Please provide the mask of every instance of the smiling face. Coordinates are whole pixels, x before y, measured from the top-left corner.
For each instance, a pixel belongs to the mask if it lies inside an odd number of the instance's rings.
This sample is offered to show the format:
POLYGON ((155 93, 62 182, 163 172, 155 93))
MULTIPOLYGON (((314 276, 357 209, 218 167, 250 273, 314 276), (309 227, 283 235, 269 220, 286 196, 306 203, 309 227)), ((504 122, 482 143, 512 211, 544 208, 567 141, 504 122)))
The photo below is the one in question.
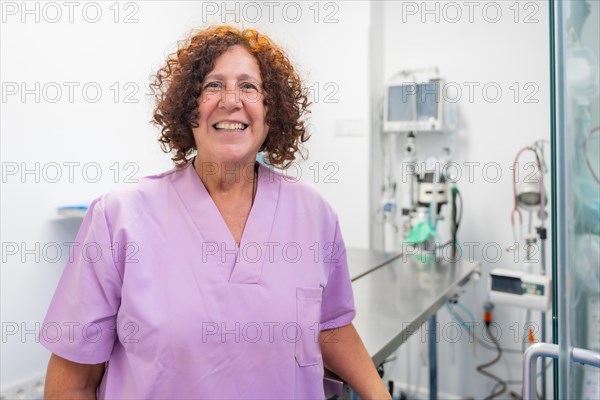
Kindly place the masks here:
POLYGON ((243 47, 238 45, 231 47, 215 60, 214 68, 207 75, 202 83, 202 94, 198 100, 199 106, 198 127, 192 129, 198 152, 198 158, 201 162, 228 163, 236 163, 243 166, 254 162, 257 152, 267 136, 266 111, 263 101, 262 84, 260 69, 256 59, 243 47))

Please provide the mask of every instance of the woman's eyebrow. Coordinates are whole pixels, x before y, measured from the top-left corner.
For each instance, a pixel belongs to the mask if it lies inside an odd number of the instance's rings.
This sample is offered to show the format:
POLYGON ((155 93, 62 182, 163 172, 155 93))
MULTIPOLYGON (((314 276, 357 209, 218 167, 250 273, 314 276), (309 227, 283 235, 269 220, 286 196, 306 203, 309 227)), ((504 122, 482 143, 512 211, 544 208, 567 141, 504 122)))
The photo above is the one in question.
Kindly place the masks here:
MULTIPOLYGON (((225 76, 222 74, 208 74, 204 79, 205 81, 210 79, 225 80, 225 76)), ((259 82, 260 80, 253 76, 246 73, 242 73, 244 74, 240 74, 237 78, 239 80, 250 79, 259 82)))
POLYGON ((260 81, 261 80, 251 75, 247 74, 240 74, 242 75, 238 76, 238 79, 248 79, 256 81, 260 81))

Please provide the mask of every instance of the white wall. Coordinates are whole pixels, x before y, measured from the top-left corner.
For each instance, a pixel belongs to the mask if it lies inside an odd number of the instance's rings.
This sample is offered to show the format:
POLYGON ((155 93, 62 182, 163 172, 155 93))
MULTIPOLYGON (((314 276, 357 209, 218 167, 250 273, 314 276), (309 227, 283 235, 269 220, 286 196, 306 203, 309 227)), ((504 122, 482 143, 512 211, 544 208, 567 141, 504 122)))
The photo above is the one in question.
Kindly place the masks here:
MULTIPOLYGON (((3 90, 24 83, 29 88, 57 81, 64 95, 56 104, 48 101, 54 94, 50 85, 37 103, 31 93, 22 101, 20 92, 2 99, 0 120, 2 171, 1 205, 3 256, 1 274, 1 309, 3 333, 0 382, 3 387, 28 375, 43 371, 49 354, 36 342, 34 333, 22 333, 23 328, 33 331, 42 320, 68 254, 66 243, 75 237, 78 221, 57 218, 55 208, 64 204, 83 203, 125 182, 128 173, 137 178, 170 168, 170 159, 159 150, 155 130, 149 123, 153 103, 145 94, 149 75, 187 32, 207 21, 220 22, 221 2, 140 2, 126 9, 121 2, 118 24, 109 3, 101 3, 102 17, 98 23, 87 22, 81 13, 85 3, 76 8, 70 24, 67 7, 61 6, 62 19, 51 24, 55 11, 38 2, 40 20, 36 23, 34 14, 22 15, 21 2, 3 2, 17 5, 17 15, 4 8, 0 31, 0 67, 3 90), (81 86, 96 81, 104 91, 99 101, 93 104, 82 97, 81 86), (124 103, 124 96, 137 86, 124 87, 129 81, 138 86, 137 103, 124 103), (72 104, 64 82, 78 82, 72 104), (117 82, 121 96, 115 104, 110 86, 117 82), (94 162, 98 163, 103 177, 93 183, 94 162), (65 162, 77 162, 72 183, 65 162), (37 162, 41 173, 22 176, 23 167, 34 170, 37 162), (59 164, 62 177, 54 184, 55 163, 59 164), (133 12, 136 23, 124 24, 123 18, 133 12), (13 256, 4 251, 14 243, 17 249, 13 256), (16 324, 20 330, 16 335, 5 335, 16 324), (62 249, 62 257, 54 261, 56 248, 62 249), (8 173, 17 166, 17 175, 8 173)), ((255 25, 285 47, 319 100, 312 108, 309 161, 301 163, 303 179, 313 182, 338 211, 347 245, 380 248, 382 228, 370 221, 379 201, 380 175, 380 144, 378 139, 377 102, 381 99, 383 82, 399 69, 437 65, 448 81, 460 84, 464 94, 459 102, 460 128, 457 137, 455 159, 460 162, 496 162, 502 167, 502 178, 496 184, 485 181, 478 167, 473 183, 464 178, 457 184, 464 194, 466 209, 459 240, 510 244, 511 179, 508 170, 517 149, 539 138, 549 138, 547 3, 537 1, 538 9, 520 7, 519 22, 514 22, 513 2, 499 2, 503 15, 498 24, 485 21, 480 2, 470 23, 465 2, 457 2, 464 15, 457 24, 446 21, 455 14, 441 14, 438 23, 431 14, 421 23, 422 2, 412 2, 418 13, 407 15, 407 2, 377 2, 320 3, 317 19, 313 2, 297 2, 303 14, 295 23, 295 5, 275 7, 271 18, 264 2, 257 22, 252 9, 229 3, 227 20, 238 18, 243 27, 255 25), (480 89, 487 82, 497 82, 504 92, 497 104, 485 101, 480 89), (537 84, 536 103, 524 103, 527 83, 537 84), (469 101, 465 82, 480 83, 473 102, 469 101), (515 103, 510 86, 518 81, 521 95, 515 103), (326 182, 323 175, 332 171, 337 182, 326 182), (521 22, 532 12, 538 23, 521 22), (325 169, 326 162, 335 162, 335 169, 325 169), (339 102, 325 102, 326 95, 339 102)), ((439 344, 440 391, 479 398, 489 393, 490 381, 476 374, 475 366, 492 358, 494 353, 470 345, 465 335, 459 344, 439 344)), ((419 337, 413 338, 411 347, 402 347, 399 362, 388 366, 389 377, 416 384, 419 369, 422 387, 427 385, 427 370, 419 362, 419 337)), ((494 314, 504 330, 503 346, 517 348, 510 326, 524 323, 520 310, 497 307, 494 314)), ((485 294, 484 280, 471 286, 463 299, 479 317, 485 294)), ((509 356, 494 370, 507 379, 520 379, 519 356, 509 356)), ((421 155, 438 154, 443 144, 438 135, 418 137, 421 155)), ((479 246, 477 255, 486 271, 495 266, 514 267, 506 253, 498 263, 484 262, 479 246)), ((442 325, 450 320, 443 310, 437 317, 442 325)), ((88 8, 86 18, 94 18, 93 8, 88 8)), ((402 140, 398 140, 398 156, 402 156, 402 140)), ((485 17, 494 17, 492 8, 485 17)))
MULTIPOLYGON (((459 129, 455 138, 453 158, 462 166, 462 178, 456 183, 465 200, 465 211, 459 233, 459 241, 480 243, 473 253, 475 259, 482 261, 483 277, 479 282, 469 284, 467 293, 461 299, 473 312, 481 324, 483 303, 486 299, 487 272, 496 267, 523 269, 523 265, 515 265, 512 254, 504 252, 497 261, 492 247, 487 256, 481 252, 486 243, 505 249, 512 243, 510 216, 513 204, 511 166, 517 151, 537 139, 550 139, 548 10, 546 1, 524 2, 472 2, 472 18, 466 2, 442 2, 387 1, 377 3, 382 20, 382 36, 374 39, 383 42, 382 57, 384 80, 403 69, 438 66, 448 85, 461 88, 462 95, 457 103, 459 114, 459 129), (487 83, 501 88, 503 94, 494 102, 495 93, 491 88, 486 99, 482 89, 487 83), (502 174, 499 180, 494 179, 496 169, 493 165, 485 176, 483 166, 496 162, 502 174), (466 162, 479 162, 470 180, 466 162), (476 85, 471 99, 468 85, 476 85), (502 11, 499 19, 495 12, 498 7, 502 11), (520 94, 515 99, 516 84, 520 94), (458 18, 457 9, 463 14, 458 18)), ((459 343, 451 344, 442 337, 438 350, 438 377, 439 391, 460 396, 486 397, 493 386, 493 381, 476 372, 475 367, 494 358, 495 353, 469 343, 468 335, 464 331, 459 343)), ((401 348, 398 361, 388 365, 388 378, 416 385, 420 373, 420 386, 428 388, 428 372, 420 360, 428 355, 426 345, 417 334, 409 341, 410 347, 401 348)), ((505 348, 520 349, 520 343, 514 339, 515 329, 523 326, 525 317, 521 310, 497 305, 493 313, 502 330, 501 343, 505 348)), ((430 155, 437 156, 448 142, 445 136, 438 134, 422 134, 416 138, 421 160, 430 155)), ((502 361, 490 370, 506 380, 520 380, 521 356, 504 354, 502 361)), ((372 223, 372 246, 381 248, 381 227, 372 223)), ((442 330, 451 320, 443 308, 437 315, 442 330)), ((398 159, 402 159, 404 139, 400 139, 396 151, 398 159)), ((532 161, 531 155, 525 155, 521 162, 532 161)), ((520 392, 520 385, 512 385, 509 389, 520 392)), ((379 175, 372 187, 381 183, 379 175)), ((539 321, 539 314, 534 312, 534 321, 539 321)), ((448 238, 448 231, 442 231, 443 237, 448 238)), ((379 140, 377 134, 373 133, 374 142, 379 140)), ((547 154, 549 166, 549 147, 545 147, 547 154)), ((377 155, 373 153, 373 160, 377 162, 377 155)), ((375 201, 372 210, 379 206, 375 201)))
POLYGON ((156 129, 150 125, 152 99, 146 95, 149 75, 159 67, 167 54, 174 50, 176 41, 206 22, 219 22, 224 10, 232 10, 225 19, 236 20, 243 26, 256 26, 284 46, 315 94, 311 126, 313 137, 307 144, 310 159, 301 164, 303 179, 313 182, 338 211, 347 246, 368 247, 368 196, 369 156, 367 67, 369 7, 368 2, 344 2, 331 5, 297 2, 288 6, 282 1, 274 9, 260 1, 260 15, 242 3, 203 2, 138 2, 120 3, 117 21, 113 2, 77 3, 69 22, 69 7, 58 1, 58 9, 36 1, 28 4, 31 14, 25 13, 21 2, 3 2, 0 46, 1 80, 3 84, 0 122, 2 171, 2 233, 1 305, 2 331, 0 379, 2 387, 44 370, 49 354, 36 340, 36 325, 42 321, 68 255, 67 243, 75 237, 79 221, 58 218, 56 208, 63 205, 85 203, 127 181, 169 169, 172 162, 159 149, 156 129), (21 85, 34 90, 36 82, 40 83, 37 100, 34 93, 21 98, 21 85), (103 91, 97 102, 92 102, 96 85, 103 91), (335 182, 325 181, 324 176, 333 171, 335 182), (77 85, 70 102, 68 85, 77 85), (125 96, 131 93, 136 103, 125 103, 125 96), (102 13, 97 23, 89 22, 96 19, 96 4, 102 13), (62 90, 62 97, 55 102, 57 86, 62 90), (81 90, 89 82, 88 99, 81 90), (118 100, 114 100, 116 86, 120 89, 118 100), (123 23, 126 16, 138 22, 123 23), (73 165, 72 180, 67 165, 73 165), (26 169, 35 171, 28 174, 21 173, 26 169), (96 181, 97 169, 102 176, 96 181), (327 161, 336 164, 326 168, 327 161))

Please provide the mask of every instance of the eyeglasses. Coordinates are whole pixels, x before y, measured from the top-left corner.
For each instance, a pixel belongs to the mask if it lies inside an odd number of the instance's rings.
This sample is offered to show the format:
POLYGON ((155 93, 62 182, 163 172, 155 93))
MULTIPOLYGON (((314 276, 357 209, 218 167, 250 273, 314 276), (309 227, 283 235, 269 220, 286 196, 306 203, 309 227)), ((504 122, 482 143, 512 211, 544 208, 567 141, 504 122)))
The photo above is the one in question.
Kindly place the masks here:
POLYGON ((242 101, 252 103, 261 100, 263 95, 262 86, 259 82, 247 80, 241 81, 236 83, 236 89, 227 88, 225 82, 220 80, 210 80, 202 84, 202 96, 204 100, 219 95, 221 96, 221 101, 225 101, 232 96, 235 102, 242 101))

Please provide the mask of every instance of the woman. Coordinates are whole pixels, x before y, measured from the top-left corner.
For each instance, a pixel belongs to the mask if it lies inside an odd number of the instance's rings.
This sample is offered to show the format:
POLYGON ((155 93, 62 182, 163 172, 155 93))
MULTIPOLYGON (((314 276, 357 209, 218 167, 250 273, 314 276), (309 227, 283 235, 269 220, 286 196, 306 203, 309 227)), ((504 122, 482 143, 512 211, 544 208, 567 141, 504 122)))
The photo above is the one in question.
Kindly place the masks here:
POLYGON ((284 52, 263 35, 251 29, 241 31, 225 25, 196 32, 160 69, 153 84, 158 99, 153 121, 162 127, 160 140, 166 151, 174 151, 175 169, 140 180, 138 184, 104 195, 92 202, 76 239, 80 249, 67 264, 42 328, 40 340, 52 353, 46 379, 46 398, 273 398, 323 399, 323 365, 350 383, 362 398, 390 398, 351 322, 355 313, 344 245, 335 211, 313 190, 255 162, 258 151, 263 151, 271 164, 287 166, 307 137, 302 119, 309 104, 299 79, 284 52))

